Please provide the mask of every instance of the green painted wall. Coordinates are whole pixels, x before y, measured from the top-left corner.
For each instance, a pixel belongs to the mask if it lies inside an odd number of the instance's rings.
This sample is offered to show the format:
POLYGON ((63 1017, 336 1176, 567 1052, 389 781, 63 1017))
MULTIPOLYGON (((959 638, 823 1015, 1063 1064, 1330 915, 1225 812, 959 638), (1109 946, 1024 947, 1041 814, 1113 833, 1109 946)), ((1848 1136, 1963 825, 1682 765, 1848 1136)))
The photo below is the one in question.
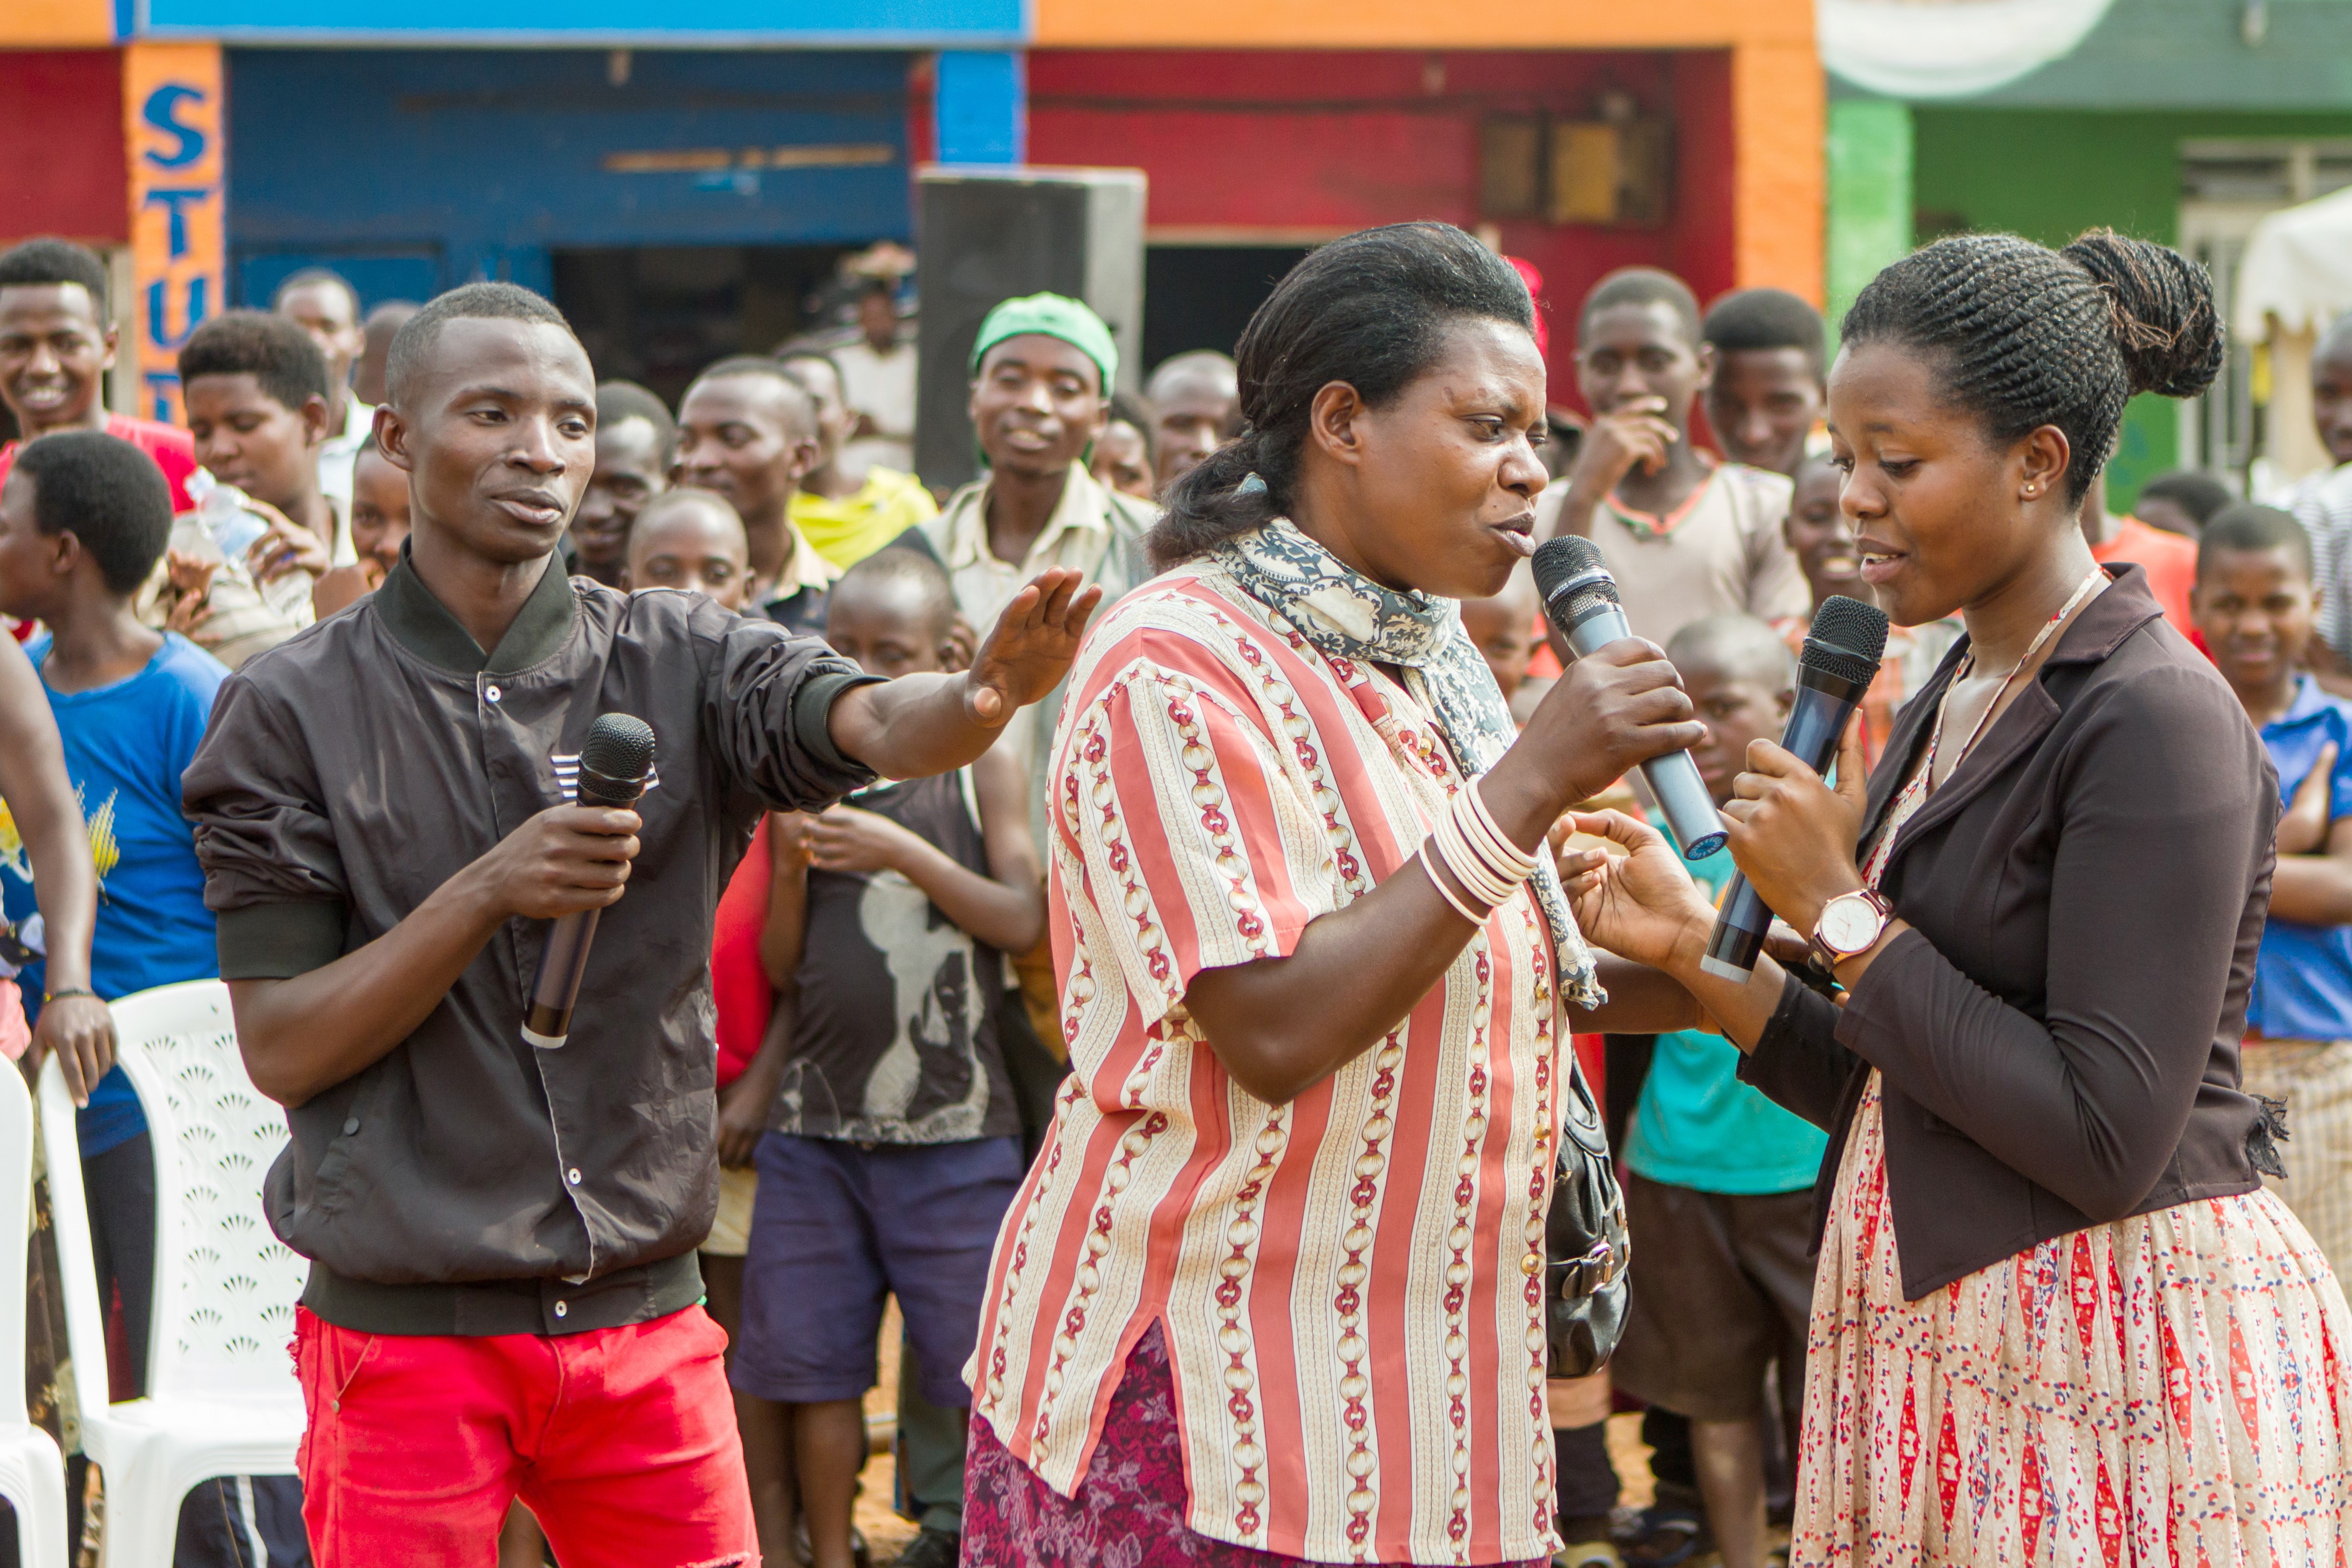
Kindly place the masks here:
MULTIPOLYGON (((1920 240, 1961 229, 2013 231, 2045 244, 2062 245, 2086 228, 2106 225, 2136 236, 2169 243, 2176 238, 2180 193, 2177 150, 2183 139, 2352 137, 2352 113, 2071 111, 2003 108, 1916 106, 1914 110, 1915 190, 1920 240)), ((2111 506, 2126 507, 2146 479, 2177 464, 2176 405, 2163 399, 2139 398, 2131 403, 2110 473, 2111 506)))
POLYGON ((1913 249, 1915 152, 1910 106, 1889 99, 1842 98, 1829 103, 1826 149, 1828 223, 1825 288, 1831 335, 1864 286, 1879 271, 1913 249))

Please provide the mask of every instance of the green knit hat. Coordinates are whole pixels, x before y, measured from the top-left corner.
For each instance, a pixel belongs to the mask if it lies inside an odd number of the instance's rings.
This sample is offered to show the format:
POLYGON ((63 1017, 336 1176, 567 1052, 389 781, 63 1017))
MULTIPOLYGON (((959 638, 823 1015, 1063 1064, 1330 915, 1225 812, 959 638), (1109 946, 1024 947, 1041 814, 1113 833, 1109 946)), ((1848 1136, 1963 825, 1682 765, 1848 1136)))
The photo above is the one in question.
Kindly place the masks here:
POLYGON ((1119 361, 1111 332, 1099 316, 1083 302, 1050 292, 1001 301, 984 319, 971 356, 970 371, 976 376, 987 350, 1008 339, 1024 334, 1040 334, 1056 338, 1078 349, 1097 363, 1101 376, 1100 393, 1107 399, 1111 393, 1119 361))

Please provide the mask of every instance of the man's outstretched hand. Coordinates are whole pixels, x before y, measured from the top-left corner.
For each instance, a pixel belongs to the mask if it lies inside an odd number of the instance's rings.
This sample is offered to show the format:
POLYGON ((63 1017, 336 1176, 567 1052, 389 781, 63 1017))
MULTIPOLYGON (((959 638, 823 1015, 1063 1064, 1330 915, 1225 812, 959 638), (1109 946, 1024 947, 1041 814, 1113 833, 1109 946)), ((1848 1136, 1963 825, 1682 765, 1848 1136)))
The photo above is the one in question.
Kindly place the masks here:
POLYGON ((1100 586, 1082 587, 1084 574, 1073 569, 1049 569, 1015 594, 976 653, 966 677, 966 707, 973 722, 986 727, 1001 727, 1018 708, 1043 698, 1067 674, 1082 641, 1087 622, 1103 597, 1100 586))
POLYGON ((848 689, 834 703, 827 718, 833 740, 842 752, 886 779, 908 779, 950 772, 983 754, 1015 711, 1045 696, 1069 673, 1089 617, 1103 597, 1099 587, 1081 588, 1083 574, 1068 568, 1046 570, 1015 594, 974 656, 971 668, 961 674, 919 674, 848 689))

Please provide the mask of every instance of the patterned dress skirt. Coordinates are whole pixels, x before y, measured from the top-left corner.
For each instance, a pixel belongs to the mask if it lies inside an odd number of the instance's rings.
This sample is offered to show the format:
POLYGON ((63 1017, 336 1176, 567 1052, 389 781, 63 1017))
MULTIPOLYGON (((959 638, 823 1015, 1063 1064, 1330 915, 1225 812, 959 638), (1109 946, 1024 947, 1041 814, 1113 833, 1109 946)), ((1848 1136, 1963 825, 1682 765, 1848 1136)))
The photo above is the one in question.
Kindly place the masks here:
POLYGON ((1885 1176, 1879 1077, 1874 1072, 1843 1155, 1819 1264, 1810 1333, 1792 1568, 1814 1564, 2123 1565, 2341 1565, 2352 1545, 2352 1313, 2312 1239, 2271 1192, 2194 1201, 2058 1238, 1961 1279, 1916 1302, 1904 1300, 1885 1176))
MULTIPOLYGON (((1076 1496, 1065 1499, 1002 1444, 987 1422, 975 1418, 970 1427, 961 1562, 988 1568, 1305 1568, 1306 1560, 1217 1541, 1191 1529, 1173 1381, 1161 1328, 1155 1322, 1130 1350, 1076 1496)), ((1544 1559, 1510 1567, 1545 1568, 1544 1559)))

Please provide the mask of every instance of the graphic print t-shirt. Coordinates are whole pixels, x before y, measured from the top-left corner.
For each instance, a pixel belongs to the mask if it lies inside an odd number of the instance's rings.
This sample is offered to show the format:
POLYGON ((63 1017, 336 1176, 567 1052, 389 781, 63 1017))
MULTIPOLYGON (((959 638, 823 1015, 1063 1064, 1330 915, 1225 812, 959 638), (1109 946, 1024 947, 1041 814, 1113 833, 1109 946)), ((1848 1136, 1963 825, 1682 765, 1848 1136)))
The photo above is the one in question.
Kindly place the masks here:
MULTIPOLYGON (((913 883, 896 872, 854 874, 811 871, 793 1043, 770 1125, 777 1132, 873 1144, 930 1145, 1018 1134, 1019 1121, 999 1043, 998 1020, 1005 992, 1001 956, 950 922, 913 883)), ((887 817, 937 846, 960 863, 986 875, 984 847, 962 773, 869 789, 845 803, 887 817)))
MULTIPOLYGON (((66 764, 89 833, 100 890, 91 959, 92 988, 108 1000, 168 983, 209 977, 218 974, 214 917, 204 904, 204 879, 194 852, 192 828, 181 811, 181 779, 203 736, 215 695, 228 671, 178 633, 166 633, 163 646, 140 673, 108 686, 67 694, 44 687, 61 735, 66 764)), ((145 1126, 127 1079, 118 1066, 99 1085, 79 1117, 82 1155, 89 1158, 136 1136, 145 1126)), ((0 807, 0 899, 11 922, 21 922, 37 910, 30 862, 12 818, 0 807)), ((29 966, 24 980, 27 1013, 37 1017, 45 966, 29 966)), ((37 669, 47 660, 51 640, 44 633, 26 648, 37 669)))

